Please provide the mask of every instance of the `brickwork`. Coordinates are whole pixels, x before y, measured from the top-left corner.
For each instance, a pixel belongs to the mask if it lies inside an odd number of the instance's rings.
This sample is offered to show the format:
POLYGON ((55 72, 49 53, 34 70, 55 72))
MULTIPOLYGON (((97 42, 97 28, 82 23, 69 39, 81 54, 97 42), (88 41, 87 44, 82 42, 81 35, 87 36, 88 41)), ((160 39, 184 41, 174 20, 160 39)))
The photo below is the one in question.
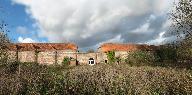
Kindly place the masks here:
POLYGON ((127 51, 115 51, 115 57, 120 57, 118 58, 125 59, 129 54, 129 52, 127 51))
POLYGON ((101 46, 96 53, 81 53, 77 52, 78 48, 75 44, 69 44, 71 43, 65 44, 56 44, 42 43, 36 44, 38 43, 31 43, 29 44, 18 44, 10 46, 9 56, 11 60, 17 60, 17 55, 18 57, 18 61, 23 62, 37 62, 40 64, 48 64, 46 65, 55 64, 60 64, 62 63, 64 58, 66 57, 74 59, 74 60, 70 62, 73 66, 77 64, 81 65, 85 65, 89 64, 89 59, 93 59, 96 64, 101 63, 106 63, 108 59, 107 60, 107 55, 106 53, 111 50, 115 51, 115 57, 120 57, 121 59, 125 59, 129 53, 130 52, 132 51, 145 49, 146 50, 150 50, 156 47, 151 48, 151 45, 150 47, 145 45, 138 45, 120 44, 106 44, 101 46), (18 56, 17 54, 16 50, 17 52, 18 50, 18 56), (143 48, 140 47, 142 46, 143 48))
POLYGON ((71 58, 76 59, 76 52, 72 51, 57 51, 57 60, 58 64, 61 64, 62 63, 64 58, 67 57, 71 58))
POLYGON ((97 54, 95 53, 78 53, 77 56, 77 60, 80 65, 85 65, 89 64, 89 59, 92 58, 96 61, 97 59, 97 54))
POLYGON ((44 52, 39 52, 38 55, 38 61, 36 61, 40 64, 47 64, 48 65, 56 63, 55 62, 55 51, 46 51, 44 52))
POLYGON ((18 60, 22 62, 35 62, 35 52, 33 51, 21 51, 19 52, 18 53, 18 60))

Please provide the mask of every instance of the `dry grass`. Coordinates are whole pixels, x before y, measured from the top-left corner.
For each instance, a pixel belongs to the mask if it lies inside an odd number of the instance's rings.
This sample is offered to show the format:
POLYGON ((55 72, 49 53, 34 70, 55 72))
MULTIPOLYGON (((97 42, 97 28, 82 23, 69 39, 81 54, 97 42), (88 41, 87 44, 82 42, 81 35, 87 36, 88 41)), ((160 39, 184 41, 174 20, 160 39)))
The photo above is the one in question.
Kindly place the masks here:
POLYGON ((20 77, 18 77, 18 70, 14 73, 9 73, 5 70, 0 70, 1 74, 0 79, 0 94, 58 94, 56 95, 65 94, 88 94, 92 95, 97 94, 112 94, 143 95, 153 95, 166 94, 171 95, 169 94, 192 95, 192 76, 189 70, 181 69, 177 69, 157 67, 150 67, 146 66, 140 67, 131 67, 125 64, 123 65, 110 65, 100 64, 102 65, 90 66, 80 66, 72 68, 66 69, 59 67, 51 67, 43 66, 35 65, 37 66, 29 65, 22 65, 21 68, 20 77))

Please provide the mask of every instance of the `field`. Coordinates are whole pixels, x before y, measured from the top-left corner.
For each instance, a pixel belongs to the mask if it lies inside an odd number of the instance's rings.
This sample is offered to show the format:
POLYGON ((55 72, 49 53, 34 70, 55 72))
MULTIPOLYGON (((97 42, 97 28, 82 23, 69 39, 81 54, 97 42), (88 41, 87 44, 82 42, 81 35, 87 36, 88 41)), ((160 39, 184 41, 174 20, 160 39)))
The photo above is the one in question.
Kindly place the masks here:
POLYGON ((26 94, 41 95, 45 95, 45 94, 49 95, 74 94, 74 95, 81 94, 95 95, 96 94, 113 94, 117 95, 121 94, 134 95, 176 95, 174 94, 181 95, 192 95, 192 71, 189 69, 182 69, 159 67, 141 66, 137 67, 126 64, 117 65, 113 64, 103 64, 92 66, 63 67, 61 66, 46 66, 40 65, 33 63, 18 63, 16 64, 12 64, 8 66, 1 66, 0 71, 0 94, 8 95, 9 94, 15 94, 13 95, 20 94, 24 95, 26 94))

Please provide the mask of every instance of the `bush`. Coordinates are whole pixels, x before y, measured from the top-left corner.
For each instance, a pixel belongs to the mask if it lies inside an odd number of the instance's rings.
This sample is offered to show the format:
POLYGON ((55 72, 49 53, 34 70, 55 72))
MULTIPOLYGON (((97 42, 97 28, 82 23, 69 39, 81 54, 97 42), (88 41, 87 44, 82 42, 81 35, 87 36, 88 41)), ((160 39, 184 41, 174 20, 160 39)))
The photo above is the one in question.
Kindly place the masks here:
POLYGON ((107 57, 109 61, 110 64, 114 63, 116 60, 115 56, 115 52, 113 51, 108 51, 107 53, 107 57))
POLYGON ((70 58, 68 57, 64 57, 62 64, 64 66, 68 66, 70 63, 70 58))
POLYGON ((137 51, 129 53, 129 55, 128 55, 126 60, 124 61, 127 63, 131 65, 131 66, 135 65, 136 66, 149 65, 153 63, 154 63, 155 59, 153 54, 149 52, 145 51, 137 51))
POLYGON ((155 57, 156 57, 156 61, 161 62, 168 60, 171 61, 176 62, 177 58, 177 49, 169 47, 160 47, 160 49, 156 50, 155 57))
POLYGON ((178 48, 177 52, 178 58, 177 60, 180 61, 182 61, 182 63, 186 63, 183 61, 190 61, 187 63, 191 63, 192 61, 192 48, 178 48))

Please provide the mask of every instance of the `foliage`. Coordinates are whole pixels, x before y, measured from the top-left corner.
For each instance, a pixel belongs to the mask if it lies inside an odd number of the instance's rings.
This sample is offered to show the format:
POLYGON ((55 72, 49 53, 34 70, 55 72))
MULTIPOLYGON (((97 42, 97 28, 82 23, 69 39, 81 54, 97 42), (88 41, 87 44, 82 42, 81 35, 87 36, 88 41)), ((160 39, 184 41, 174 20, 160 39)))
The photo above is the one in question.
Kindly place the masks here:
POLYGON ((177 2, 174 6, 174 10, 172 10, 171 15, 170 13, 173 23, 173 25, 175 29, 174 34, 178 34, 178 36, 182 36, 180 35, 183 34, 185 35, 185 40, 188 40, 186 39, 191 38, 192 34, 192 30, 191 32, 192 26, 192 1, 190 0, 179 0, 178 3, 177 2))
POLYGON ((110 64, 114 63, 116 60, 115 55, 115 51, 108 51, 107 53, 107 57, 110 64))
POLYGON ((6 27, 7 27, 7 23, 6 25, 5 22, 0 22, 0 65, 4 65, 7 64, 8 58, 8 52, 6 48, 7 48, 7 47, 10 43, 10 41, 7 35, 7 32, 9 32, 6 27))
POLYGON ((70 64, 70 58, 68 57, 64 57, 62 64, 62 65, 66 66, 70 64))
POLYGON ((166 60, 172 61, 176 62, 177 58, 177 49, 175 48, 170 47, 166 46, 161 46, 158 50, 157 49, 155 53, 156 61, 162 62, 166 60))
POLYGON ((20 73, 18 73, 18 69, 16 69, 16 73, 8 72, 9 70, 5 68, 1 68, 0 71, 1 76, 0 77, 0 95, 8 95, 12 94, 16 95, 31 94, 44 95, 46 94, 63 95, 74 94, 72 95, 83 94, 95 95, 102 94, 123 94, 130 95, 134 94, 141 95, 152 95, 156 94, 167 95, 192 95, 192 79, 190 71, 186 70, 156 67, 155 68, 151 67, 131 67, 127 65, 106 65, 102 64, 93 66, 79 66, 69 69, 64 69, 60 67, 48 66, 44 65, 40 65, 32 63, 25 63, 20 65, 20 73))
POLYGON ((126 63, 130 64, 132 66, 133 65, 137 66, 148 65, 154 62, 155 60, 155 58, 153 54, 149 52, 145 51, 133 51, 135 52, 130 52, 128 56, 127 55, 126 63))
POLYGON ((178 48, 177 54, 178 56, 178 60, 187 61, 189 60, 190 62, 190 59, 192 63, 192 48, 185 48, 187 49, 178 48))
MULTIPOLYGON (((179 60, 183 61, 187 61, 192 58, 190 55, 191 55, 191 51, 190 50, 192 47, 192 0, 179 0, 178 3, 177 2, 174 6, 174 9, 172 11, 170 15, 172 19, 173 33, 173 35, 177 35, 178 37, 178 42, 174 45, 176 45, 179 51, 178 52, 179 56, 179 60)), ((192 61, 189 61, 190 64, 192 61)))

